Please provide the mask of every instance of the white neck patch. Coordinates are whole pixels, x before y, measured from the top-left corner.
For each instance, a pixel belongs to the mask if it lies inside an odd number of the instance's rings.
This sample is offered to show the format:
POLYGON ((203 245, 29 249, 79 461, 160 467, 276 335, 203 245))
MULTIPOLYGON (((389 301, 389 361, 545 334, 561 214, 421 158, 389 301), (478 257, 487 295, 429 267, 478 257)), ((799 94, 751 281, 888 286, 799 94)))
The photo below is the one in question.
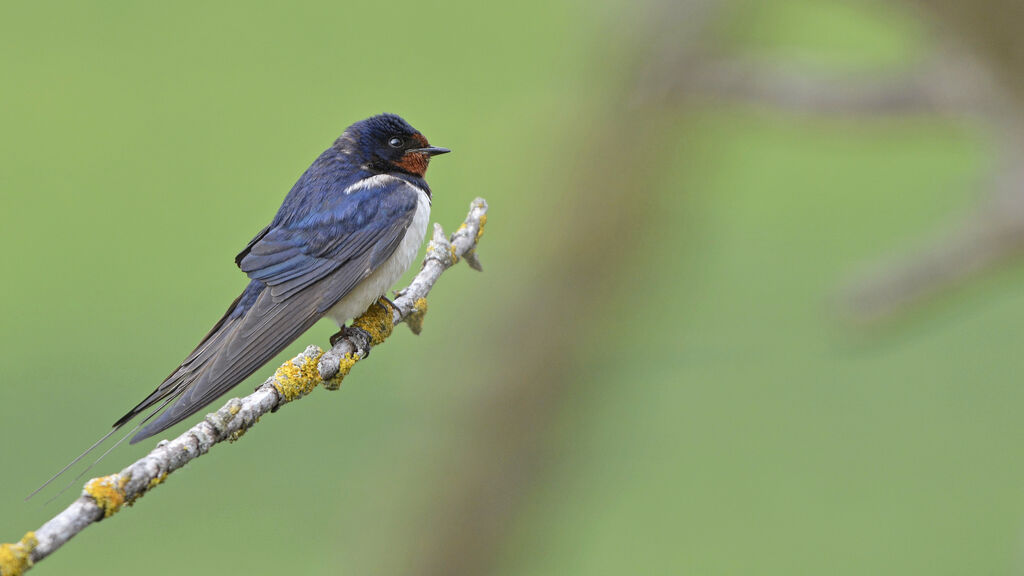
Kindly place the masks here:
POLYGON ((349 195, 360 190, 375 187, 382 186, 390 181, 399 179, 393 176, 386 174, 379 174, 367 178, 361 179, 344 190, 342 194, 349 195))

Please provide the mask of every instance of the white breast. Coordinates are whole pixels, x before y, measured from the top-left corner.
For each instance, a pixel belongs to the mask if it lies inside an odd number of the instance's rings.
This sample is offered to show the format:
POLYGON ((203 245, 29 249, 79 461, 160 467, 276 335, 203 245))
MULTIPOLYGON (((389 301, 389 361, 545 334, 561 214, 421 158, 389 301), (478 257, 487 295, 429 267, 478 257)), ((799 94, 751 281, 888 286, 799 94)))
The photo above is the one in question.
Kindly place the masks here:
POLYGON ((417 255, 424 238, 430 216, 430 201, 425 191, 414 186, 417 190, 418 200, 415 214, 411 223, 399 245, 392 256, 327 312, 327 316, 333 318, 340 327, 347 321, 360 315, 390 289, 408 269, 417 255))

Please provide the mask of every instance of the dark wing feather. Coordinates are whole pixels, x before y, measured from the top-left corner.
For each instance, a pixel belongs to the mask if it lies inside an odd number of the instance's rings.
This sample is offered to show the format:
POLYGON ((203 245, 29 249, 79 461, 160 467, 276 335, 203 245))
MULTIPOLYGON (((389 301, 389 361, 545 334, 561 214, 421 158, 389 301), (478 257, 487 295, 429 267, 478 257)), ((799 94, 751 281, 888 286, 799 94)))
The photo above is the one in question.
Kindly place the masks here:
POLYGON ((308 221, 268 227, 240 254, 239 265, 252 279, 250 285, 196 350, 143 402, 122 419, 121 424, 165 397, 181 395, 174 404, 131 439, 133 443, 158 433, 197 412, 246 378, 280 352, 309 328, 340 300, 391 256, 403 238, 416 211, 418 191, 396 179, 372 188, 365 188, 342 198, 308 221))
POLYGON ((269 225, 261 230, 247 245, 235 258, 236 265, 240 265, 241 261, 260 240, 270 231, 271 227, 269 225))

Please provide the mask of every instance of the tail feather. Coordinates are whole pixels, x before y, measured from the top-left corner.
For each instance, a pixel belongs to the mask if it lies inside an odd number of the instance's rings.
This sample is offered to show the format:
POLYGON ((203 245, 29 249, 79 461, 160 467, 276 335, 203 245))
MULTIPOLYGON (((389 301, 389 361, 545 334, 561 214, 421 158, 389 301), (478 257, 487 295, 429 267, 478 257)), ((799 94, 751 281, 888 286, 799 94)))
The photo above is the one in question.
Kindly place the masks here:
POLYGON ((351 286, 335 286, 328 282, 326 286, 317 286, 298 292, 285 301, 275 301, 271 291, 255 281, 249 286, 258 285, 260 289, 249 297, 244 293, 238 306, 203 343, 162 388, 166 387, 178 399, 155 420, 146 426, 131 439, 132 444, 159 433, 196 413, 251 375, 283 350, 322 317, 321 307, 326 298, 332 303, 338 300, 332 294, 345 293, 351 286))
POLYGON ((88 448, 72 460, 52 476, 31 492, 25 499, 27 501, 44 489, 61 476, 90 453, 98 447, 121 428, 125 424, 119 424, 112 429, 95 442, 88 448))
MULTIPOLYGON (((73 486, 95 466, 99 463, 125 441, 132 434, 155 416, 160 413, 173 398, 166 400, 158 407, 135 426, 130 431, 115 442, 111 447, 106 450, 83 470, 73 478, 56 494, 47 501, 47 504, 53 501, 64 493, 73 486)), ((103 437, 103 441, 121 428, 117 427, 103 437)), ((97 443, 86 452, 82 454, 79 458, 92 451, 100 443, 97 443)))
MULTIPOLYGON (((113 435, 123 428, 127 422, 120 422, 84 451, 73 459, 56 473, 35 489, 25 498, 26 502, 67 472, 84 458, 100 446, 113 435)), ((75 477, 52 498, 48 502, 63 494, 65 491, 103 459, 127 438, 127 435, 115 443, 75 477)), ((157 415, 172 399, 168 399, 132 429, 129 435, 157 415)))
MULTIPOLYGON (((359 278, 337 275, 319 284, 296 293, 284 301, 277 301, 263 283, 253 280, 191 354, 154 391, 117 421, 110 431, 33 492, 29 498, 53 482, 140 414, 155 407, 132 431, 140 429, 130 440, 131 445, 159 433, 196 413, 238 384, 283 350, 322 317, 326 310, 348 292, 359 278)), ((88 467, 87 471, 121 443, 123 438, 88 467)))
MULTIPOLYGON (((209 358, 211 341, 239 316, 239 304, 247 298, 254 299, 262 289, 262 284, 253 281, 240 296, 229 306, 228 310, 181 365, 177 368, 147 397, 114 423, 112 429, 29 494, 26 499, 30 499, 62 476, 111 437, 142 413, 155 406, 158 406, 132 429, 132 433, 154 418, 187 388, 198 376, 198 372, 209 358)), ((73 480, 72 484, 99 462, 115 448, 123 442, 123 437, 98 458, 73 480)))
POLYGON ((183 362, 148 396, 113 424, 115 428, 122 426, 146 410, 169 396, 176 397, 194 381, 205 364, 216 351, 216 341, 245 310, 238 307, 241 302, 254 299, 262 289, 263 285, 257 282, 251 282, 242 293, 231 304, 226 312, 183 362))

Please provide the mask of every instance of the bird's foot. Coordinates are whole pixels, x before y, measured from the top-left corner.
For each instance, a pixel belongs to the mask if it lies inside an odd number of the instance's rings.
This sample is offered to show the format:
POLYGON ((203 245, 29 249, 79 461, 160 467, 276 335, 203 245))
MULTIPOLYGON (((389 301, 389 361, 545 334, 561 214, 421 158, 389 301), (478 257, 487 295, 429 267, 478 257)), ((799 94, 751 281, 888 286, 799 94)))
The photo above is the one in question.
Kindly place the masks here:
POLYGON ((393 311, 398 310, 397 305, 391 300, 385 296, 382 295, 375 304, 383 309, 389 314, 393 315, 393 311))
POLYGON ((356 346, 357 352, 361 352, 363 358, 368 357, 370 352, 368 344, 372 341, 372 337, 369 332, 362 328, 354 326, 342 326, 340 330, 329 338, 332 348, 343 340, 347 338, 356 346))

